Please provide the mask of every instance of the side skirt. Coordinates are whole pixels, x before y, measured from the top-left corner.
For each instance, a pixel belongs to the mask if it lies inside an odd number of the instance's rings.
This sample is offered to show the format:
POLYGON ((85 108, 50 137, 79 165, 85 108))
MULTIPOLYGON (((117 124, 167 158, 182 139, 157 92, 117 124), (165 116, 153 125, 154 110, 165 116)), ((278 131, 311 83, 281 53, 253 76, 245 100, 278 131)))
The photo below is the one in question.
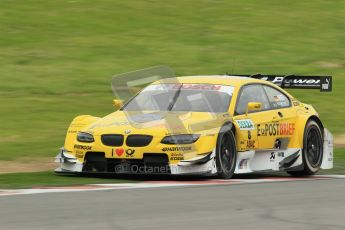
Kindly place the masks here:
POLYGON ((302 149, 298 148, 292 148, 288 149, 276 149, 260 151, 254 151, 254 150, 242 152, 238 152, 235 174, 239 174, 248 173, 259 171, 285 171, 291 168, 297 167, 303 164, 302 157, 302 149))

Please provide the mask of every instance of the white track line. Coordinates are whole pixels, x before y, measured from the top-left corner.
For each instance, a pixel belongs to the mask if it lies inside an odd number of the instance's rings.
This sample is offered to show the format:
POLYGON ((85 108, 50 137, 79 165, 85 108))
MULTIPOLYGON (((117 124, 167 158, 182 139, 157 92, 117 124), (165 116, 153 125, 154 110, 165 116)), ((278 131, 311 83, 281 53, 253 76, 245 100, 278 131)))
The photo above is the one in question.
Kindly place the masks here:
POLYGON ((29 189, 4 190, 0 190, 0 196, 20 195, 29 194, 55 193, 60 192, 70 192, 93 191, 111 190, 126 189, 135 189, 150 188, 173 187, 199 186, 222 185, 251 184, 256 183, 272 183, 276 182, 297 181, 326 180, 324 179, 345 179, 345 175, 316 175, 316 176, 304 178, 280 177, 272 177, 256 179, 233 179, 229 180, 211 179, 207 180, 185 181, 147 181, 136 183, 96 184, 83 185, 79 186, 50 187, 44 187, 29 189))

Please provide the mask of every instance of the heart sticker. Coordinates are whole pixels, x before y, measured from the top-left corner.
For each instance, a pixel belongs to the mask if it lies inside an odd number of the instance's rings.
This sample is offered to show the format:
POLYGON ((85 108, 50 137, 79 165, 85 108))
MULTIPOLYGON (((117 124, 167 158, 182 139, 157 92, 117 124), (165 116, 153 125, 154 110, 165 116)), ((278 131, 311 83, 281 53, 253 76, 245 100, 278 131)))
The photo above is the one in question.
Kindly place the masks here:
POLYGON ((123 155, 124 151, 124 149, 122 148, 118 149, 115 150, 115 151, 118 156, 119 156, 123 155))

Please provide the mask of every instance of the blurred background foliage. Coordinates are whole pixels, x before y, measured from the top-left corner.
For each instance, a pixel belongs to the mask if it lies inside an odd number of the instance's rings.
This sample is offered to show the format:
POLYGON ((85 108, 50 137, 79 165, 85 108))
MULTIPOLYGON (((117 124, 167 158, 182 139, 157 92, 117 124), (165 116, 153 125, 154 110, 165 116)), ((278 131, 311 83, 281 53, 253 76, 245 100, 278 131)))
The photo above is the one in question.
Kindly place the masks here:
POLYGON ((113 111, 110 81, 113 75, 156 65, 168 65, 176 71, 176 75, 198 75, 231 73, 328 74, 334 76, 334 92, 328 93, 306 90, 295 90, 291 93, 302 101, 313 104, 327 127, 337 135, 344 133, 345 103, 345 59, 345 1, 337 0, 326 1, 322 0, 307 1, 291 0, 284 1, 264 0, 230 0, 187 0, 164 1, 152 0, 143 1, 93 0, 61 0, 57 1, 35 0, 0 0, 0 119, 1 134, 0 143, 0 160, 12 160, 22 157, 52 157, 56 155, 58 148, 62 146, 66 129, 73 117, 82 114, 103 116, 113 111))

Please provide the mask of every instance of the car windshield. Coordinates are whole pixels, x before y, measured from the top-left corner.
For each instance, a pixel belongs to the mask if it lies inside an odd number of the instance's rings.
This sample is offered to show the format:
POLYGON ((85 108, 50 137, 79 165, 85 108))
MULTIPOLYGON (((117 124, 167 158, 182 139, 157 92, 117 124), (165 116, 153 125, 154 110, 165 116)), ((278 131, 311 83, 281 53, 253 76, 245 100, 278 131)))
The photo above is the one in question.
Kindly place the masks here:
POLYGON ((229 106, 232 96, 234 87, 232 86, 205 84, 158 84, 154 85, 151 85, 147 87, 125 105, 121 110, 128 111, 181 111, 204 112, 208 112, 219 113, 228 111, 229 106))

